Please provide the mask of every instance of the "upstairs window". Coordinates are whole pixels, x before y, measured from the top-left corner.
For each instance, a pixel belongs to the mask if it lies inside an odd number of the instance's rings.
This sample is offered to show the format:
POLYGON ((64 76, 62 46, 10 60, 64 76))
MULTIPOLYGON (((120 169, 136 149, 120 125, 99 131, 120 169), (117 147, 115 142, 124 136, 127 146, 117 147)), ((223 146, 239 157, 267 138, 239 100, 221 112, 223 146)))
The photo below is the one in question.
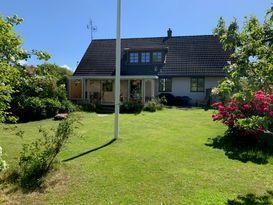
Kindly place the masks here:
POLYGON ((203 77, 193 77, 195 78, 191 78, 191 92, 204 92, 205 88, 205 81, 203 77))
POLYGON ((150 63, 150 52, 142 52, 141 55, 141 63, 150 63))
POLYGON ((160 52, 153 52, 153 62, 158 63, 162 62, 162 53, 160 52))
POLYGON ((159 81, 159 92, 171 92, 172 90, 172 79, 170 78, 161 78, 159 81))
POLYGON ((133 52, 129 54, 129 62, 133 64, 136 63, 140 62, 139 61, 139 54, 137 52, 133 52))

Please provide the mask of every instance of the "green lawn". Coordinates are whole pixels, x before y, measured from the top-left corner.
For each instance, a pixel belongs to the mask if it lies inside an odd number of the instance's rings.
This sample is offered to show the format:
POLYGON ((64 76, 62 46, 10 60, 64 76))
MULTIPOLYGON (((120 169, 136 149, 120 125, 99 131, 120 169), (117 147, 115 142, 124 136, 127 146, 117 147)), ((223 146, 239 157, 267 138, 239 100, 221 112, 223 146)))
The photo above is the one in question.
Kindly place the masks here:
MULTIPOLYGON (((272 194, 267 194, 267 191, 273 190, 273 163, 258 164, 251 162, 244 163, 239 160, 235 160, 228 158, 224 151, 206 145, 208 138, 214 138, 225 133, 225 127, 218 123, 212 122, 211 117, 212 112, 199 109, 180 110, 174 109, 167 109, 154 113, 144 112, 138 115, 129 115, 125 114, 120 116, 120 139, 108 146, 73 160, 62 163, 59 170, 48 176, 47 187, 42 193, 23 194, 19 192, 7 192, 8 188, 0 191, 0 204, 5 199, 7 203, 30 204, 139 204, 201 204, 227 204, 231 205, 250 204, 257 204, 261 201, 265 202, 271 199, 272 194)), ((73 138, 59 156, 59 160, 64 160, 107 143, 113 138, 113 115, 101 116, 88 113, 79 113, 82 117, 82 124, 77 131, 80 136, 73 138)), ((19 124, 17 129, 23 129, 26 135, 22 139, 15 135, 16 130, 0 129, 0 143, 7 155, 6 160, 11 166, 15 163, 21 148, 21 144, 34 140, 37 136, 39 126, 49 128, 54 127, 58 124, 51 119, 23 124, 19 124)))

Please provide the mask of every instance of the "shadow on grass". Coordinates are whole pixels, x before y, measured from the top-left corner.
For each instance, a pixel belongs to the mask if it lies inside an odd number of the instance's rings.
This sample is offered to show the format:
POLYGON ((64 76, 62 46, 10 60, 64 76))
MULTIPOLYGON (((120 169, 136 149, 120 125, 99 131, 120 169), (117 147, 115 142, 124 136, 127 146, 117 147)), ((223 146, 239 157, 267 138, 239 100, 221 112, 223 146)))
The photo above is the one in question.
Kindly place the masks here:
POLYGON ((116 139, 112 139, 112 140, 103 145, 102 145, 98 147, 84 152, 77 155, 64 160, 61 162, 65 162, 73 160, 88 154, 101 149, 110 145, 116 141, 116 139))
POLYGON ((226 204, 229 205, 273 205, 273 191, 267 191, 267 193, 261 196, 257 196, 253 194, 248 194, 244 196, 238 196, 236 199, 232 200, 228 200, 226 204))
POLYGON ((269 159, 273 157, 273 137, 269 135, 262 135, 258 136, 254 135, 250 136, 242 136, 238 134, 231 134, 227 133, 223 136, 218 136, 215 138, 209 138, 209 142, 205 144, 216 149, 220 149, 224 150, 227 157, 231 159, 238 160, 245 163, 249 161, 258 164, 265 164, 269 163, 269 159))

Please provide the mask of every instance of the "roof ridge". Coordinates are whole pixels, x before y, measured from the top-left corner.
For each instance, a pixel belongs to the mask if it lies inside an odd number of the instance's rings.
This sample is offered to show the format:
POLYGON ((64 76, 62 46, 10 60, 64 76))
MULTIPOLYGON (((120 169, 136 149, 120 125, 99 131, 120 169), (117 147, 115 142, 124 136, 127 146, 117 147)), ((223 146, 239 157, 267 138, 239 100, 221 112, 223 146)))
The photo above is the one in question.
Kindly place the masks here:
MULTIPOLYGON (((172 38, 181 38, 196 37, 214 37, 214 35, 212 34, 205 34, 201 35, 191 35, 175 36, 170 37, 172 38)), ((163 37, 133 37, 125 38, 121 38, 121 40, 129 40, 144 39, 163 39, 167 37, 165 36, 161 36, 163 37)), ((102 39, 93 39, 93 41, 105 41, 116 40, 115 38, 111 38, 107 39, 106 38, 102 39)))

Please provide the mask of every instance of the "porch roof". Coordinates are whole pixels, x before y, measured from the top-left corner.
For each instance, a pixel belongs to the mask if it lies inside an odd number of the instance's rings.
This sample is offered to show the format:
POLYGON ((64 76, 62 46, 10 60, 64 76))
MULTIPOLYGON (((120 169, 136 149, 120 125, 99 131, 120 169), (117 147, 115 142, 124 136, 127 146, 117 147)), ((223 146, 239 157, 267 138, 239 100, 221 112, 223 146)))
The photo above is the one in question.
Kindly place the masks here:
MULTIPOLYGON (((115 78, 115 76, 73 76, 69 79, 76 80, 86 79, 95 80, 110 80, 108 79, 114 80, 115 78)), ((129 76, 120 76, 120 79, 123 80, 134 80, 151 79, 158 79, 158 76, 154 75, 134 75, 136 76, 131 75, 129 76)))

